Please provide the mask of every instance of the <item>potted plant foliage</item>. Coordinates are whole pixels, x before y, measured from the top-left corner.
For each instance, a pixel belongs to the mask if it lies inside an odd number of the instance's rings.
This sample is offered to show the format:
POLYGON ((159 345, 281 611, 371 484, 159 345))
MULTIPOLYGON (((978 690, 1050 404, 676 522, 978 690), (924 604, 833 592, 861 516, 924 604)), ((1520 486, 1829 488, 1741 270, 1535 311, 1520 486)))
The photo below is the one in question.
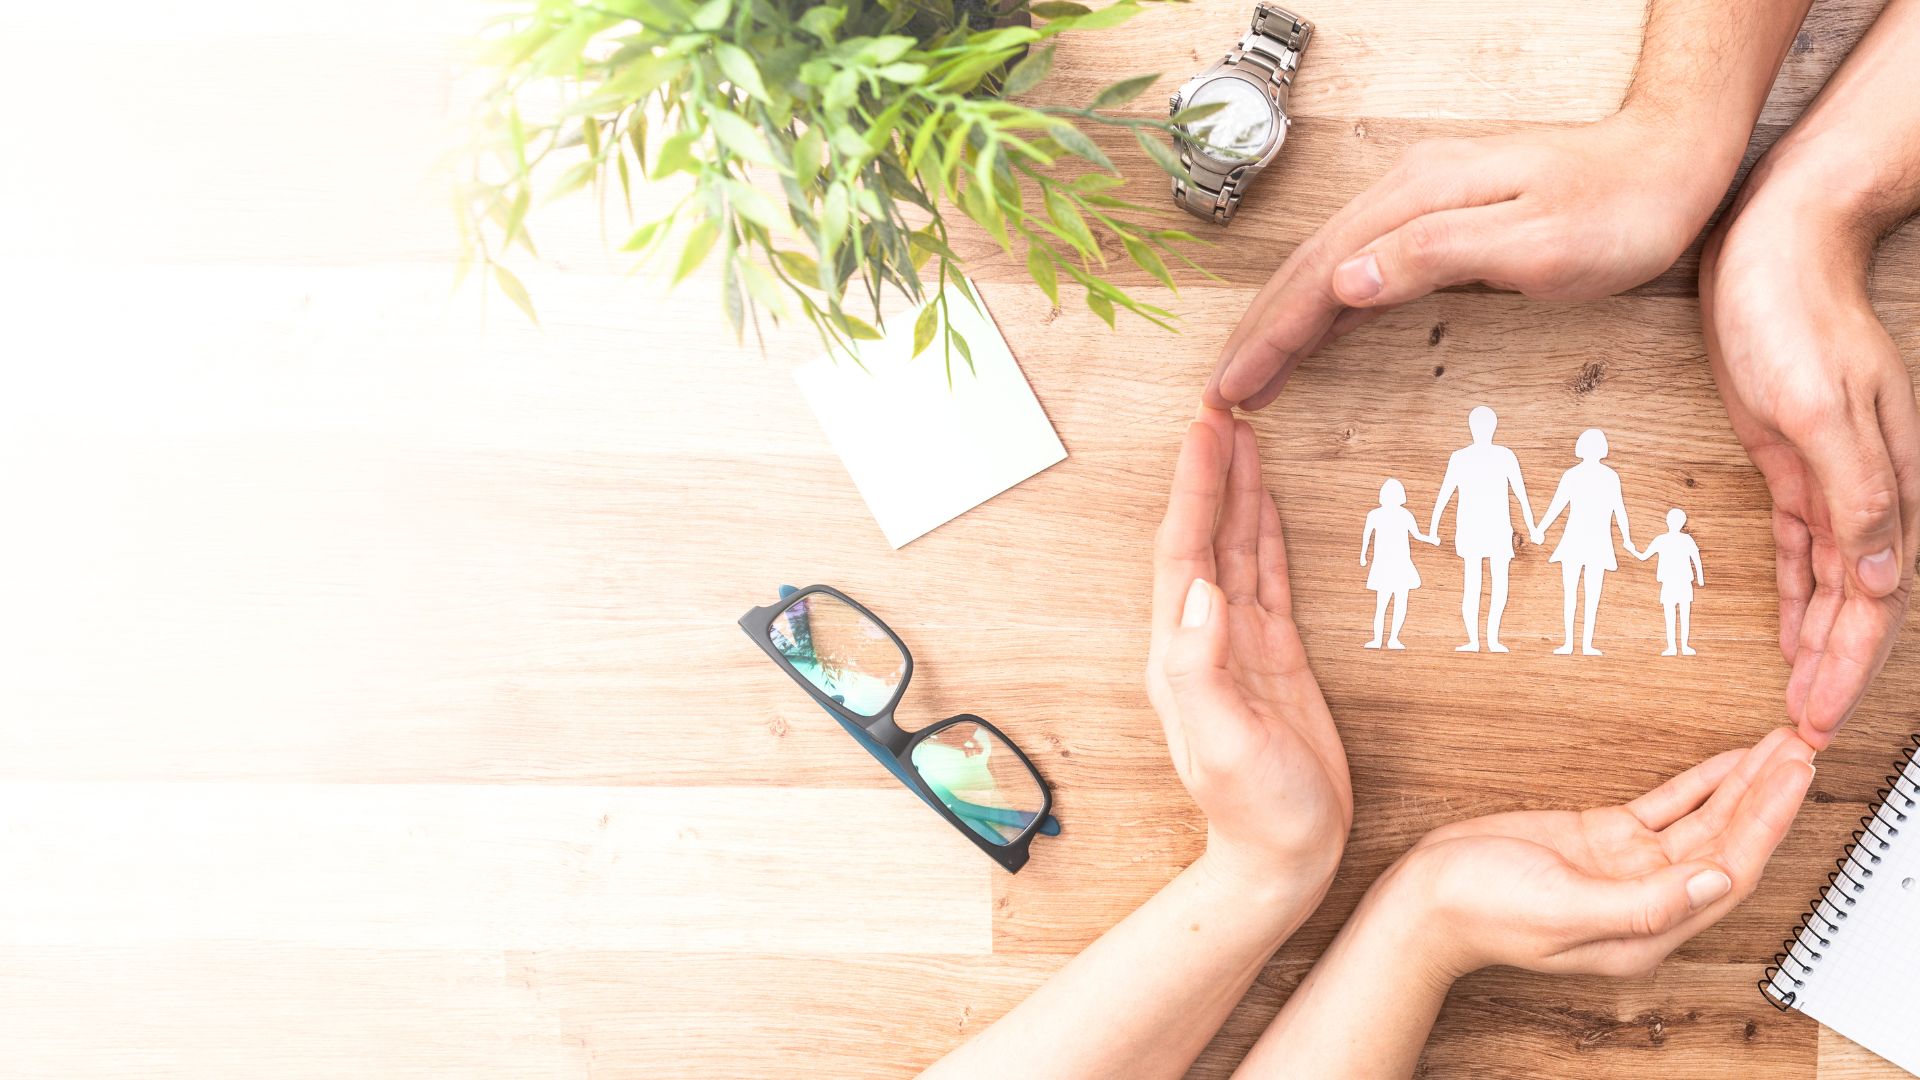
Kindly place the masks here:
POLYGON ((527 221, 530 206, 574 191, 619 191, 631 214, 633 188, 684 174, 685 195, 663 216, 638 224, 624 248, 661 259, 676 284, 708 260, 718 259, 724 308, 737 336, 763 312, 776 320, 799 312, 834 349, 878 336, 880 298, 889 287, 918 302, 934 294, 914 326, 915 355, 941 338, 950 372, 954 352, 970 364, 967 343, 945 323, 946 286, 963 268, 948 239, 958 211, 1024 264, 1036 285, 1057 305, 1063 284, 1080 289, 1088 307, 1111 326, 1119 308, 1170 329, 1170 312, 1132 297, 1103 277, 1102 239, 1170 288, 1169 258, 1195 266, 1175 245, 1195 240, 1185 232, 1137 223, 1145 208, 1117 197, 1122 182, 1107 153, 1086 133, 1096 124, 1127 130, 1162 169, 1179 174, 1180 159, 1163 139, 1171 123, 1112 113, 1144 92, 1157 76, 1143 75, 1113 83, 1081 107, 1030 105, 1013 100, 1048 77, 1057 34, 1113 27, 1140 12, 1136 0, 1092 10, 1069 0, 1015 0, 1011 5, 932 0, 535 0, 497 19, 483 38, 499 77, 485 100, 483 145, 459 199, 468 268, 478 266, 532 318, 529 294, 504 261, 510 247, 534 248, 527 221))

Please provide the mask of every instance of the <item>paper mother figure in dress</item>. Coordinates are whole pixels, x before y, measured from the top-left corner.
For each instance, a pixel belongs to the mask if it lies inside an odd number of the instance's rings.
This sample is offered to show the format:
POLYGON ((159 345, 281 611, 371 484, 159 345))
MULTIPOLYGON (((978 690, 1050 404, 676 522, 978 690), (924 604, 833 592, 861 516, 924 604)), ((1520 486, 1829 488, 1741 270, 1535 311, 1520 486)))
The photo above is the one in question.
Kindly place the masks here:
POLYGON ((1555 654, 1572 654, 1576 595, 1584 576, 1585 597, 1582 651, 1584 655, 1602 655, 1593 645, 1594 623, 1604 584, 1604 574, 1618 568, 1612 536, 1616 518, 1626 551, 1640 557, 1631 540, 1619 475, 1602 461, 1610 451, 1603 431, 1589 428, 1579 436, 1574 451, 1580 462, 1564 473, 1539 528, 1531 530, 1534 543, 1543 543, 1545 535, 1563 509, 1570 511, 1562 538, 1549 560, 1563 565, 1565 642, 1555 654))
POLYGON ((1427 532, 1437 538, 1440 519, 1450 499, 1458 492, 1459 502, 1455 520, 1455 551, 1465 562, 1462 614, 1469 639, 1455 651, 1478 651, 1482 560, 1488 562, 1492 578, 1492 591, 1487 620, 1488 651, 1503 653, 1509 650, 1499 642, 1499 629, 1508 594, 1509 567, 1514 551, 1509 491, 1519 502, 1530 535, 1536 531, 1517 456, 1508 448, 1491 442, 1498 420, 1493 410, 1482 405, 1472 410, 1468 420, 1473 444, 1452 453, 1427 532))

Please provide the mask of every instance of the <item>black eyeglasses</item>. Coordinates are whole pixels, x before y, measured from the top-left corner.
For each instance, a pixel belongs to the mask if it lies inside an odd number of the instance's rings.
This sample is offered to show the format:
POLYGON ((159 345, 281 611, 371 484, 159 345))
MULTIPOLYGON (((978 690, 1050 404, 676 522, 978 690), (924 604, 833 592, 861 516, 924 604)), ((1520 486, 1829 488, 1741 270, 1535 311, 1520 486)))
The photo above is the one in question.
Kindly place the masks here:
POLYGON ((817 584, 798 591, 783 585, 780 603, 751 610, 738 621, 743 630, 893 775, 1008 871, 1016 872, 1026 864, 1033 834, 1058 835, 1059 824, 1050 814, 1051 792, 1027 756, 1001 732, 979 716, 959 714, 909 734, 895 724, 894 713, 912 674, 912 657, 899 637, 873 614, 838 590, 817 584))

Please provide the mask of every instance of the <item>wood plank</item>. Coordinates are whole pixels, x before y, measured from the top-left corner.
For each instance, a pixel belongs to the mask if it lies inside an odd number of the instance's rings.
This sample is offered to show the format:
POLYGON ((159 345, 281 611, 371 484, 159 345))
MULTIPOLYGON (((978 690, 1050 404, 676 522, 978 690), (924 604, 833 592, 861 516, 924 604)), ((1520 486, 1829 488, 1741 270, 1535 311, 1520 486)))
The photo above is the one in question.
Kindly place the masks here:
POLYGON ((223 941, 295 943, 317 948, 534 949, 580 947, 793 953, 912 952, 984 954, 990 950, 989 874, 1000 872, 905 791, 505 785, 91 784, 13 782, 0 786, 7 831, 0 838, 0 874, 13 885, 0 895, 0 945, 118 946, 223 941), (858 841, 874 821, 893 822, 886 859, 873 859, 858 841), (863 918, 861 910, 915 912, 911 919, 863 918))

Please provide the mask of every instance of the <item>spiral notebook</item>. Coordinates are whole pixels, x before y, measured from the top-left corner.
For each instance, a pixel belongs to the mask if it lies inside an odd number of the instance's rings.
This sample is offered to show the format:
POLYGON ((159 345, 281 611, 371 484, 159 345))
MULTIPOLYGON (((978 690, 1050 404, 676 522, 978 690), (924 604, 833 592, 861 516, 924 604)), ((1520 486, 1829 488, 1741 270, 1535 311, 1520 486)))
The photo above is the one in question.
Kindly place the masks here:
POLYGON ((1871 813, 1863 818, 1825 887, 1801 917, 1799 927, 1760 979, 1759 988, 1778 1008, 1795 1008, 1909 1072, 1920 1076, 1920 1020, 1913 991, 1920 974, 1920 757, 1920 734, 1916 734, 1894 765, 1871 813))

